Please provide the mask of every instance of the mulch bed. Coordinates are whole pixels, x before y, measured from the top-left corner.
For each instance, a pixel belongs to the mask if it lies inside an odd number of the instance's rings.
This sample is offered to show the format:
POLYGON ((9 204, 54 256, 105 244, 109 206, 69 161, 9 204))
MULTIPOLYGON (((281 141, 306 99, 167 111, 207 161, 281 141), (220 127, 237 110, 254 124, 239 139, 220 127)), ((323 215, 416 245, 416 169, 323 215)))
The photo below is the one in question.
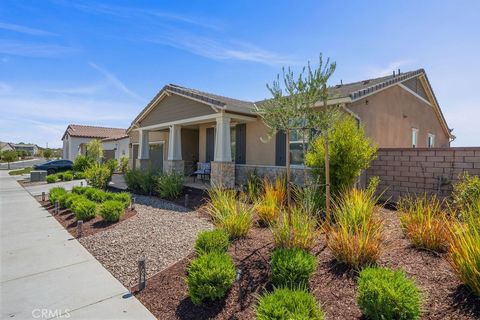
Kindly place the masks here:
MULTIPOLYGON (((229 251, 241 273, 241 280, 235 283, 226 298, 221 301, 209 302, 199 306, 194 306, 187 295, 187 287, 185 281, 187 267, 194 257, 194 253, 147 280, 147 288, 140 292, 136 292, 137 287, 132 289, 138 299, 159 319, 254 319, 257 297, 267 290, 271 290, 269 261, 273 247, 272 235, 268 229, 253 228, 246 239, 239 240, 232 244, 229 251)), ((399 221, 394 211, 383 209, 381 214, 385 221, 383 246, 379 264, 396 269, 402 269, 418 283, 424 296, 422 319, 480 319, 480 298, 474 298, 456 277, 444 256, 412 248, 408 240, 404 238, 399 221)), ((310 283, 310 288, 326 313, 327 319, 362 319, 362 315, 356 303, 356 274, 335 262, 325 243, 325 237, 321 235, 313 252, 318 258, 318 268, 310 283)))
MULTIPOLYGON (((59 210, 59 213, 55 215, 55 211, 54 206, 48 201, 42 201, 40 196, 36 196, 37 201, 69 232, 72 236, 77 237, 77 222, 74 213, 68 209, 63 209, 59 210)), ((83 236, 88 236, 105 230, 115 226, 119 223, 136 215, 138 213, 133 209, 128 208, 125 211, 120 220, 116 222, 108 222, 97 216, 91 220, 83 222, 83 236)))

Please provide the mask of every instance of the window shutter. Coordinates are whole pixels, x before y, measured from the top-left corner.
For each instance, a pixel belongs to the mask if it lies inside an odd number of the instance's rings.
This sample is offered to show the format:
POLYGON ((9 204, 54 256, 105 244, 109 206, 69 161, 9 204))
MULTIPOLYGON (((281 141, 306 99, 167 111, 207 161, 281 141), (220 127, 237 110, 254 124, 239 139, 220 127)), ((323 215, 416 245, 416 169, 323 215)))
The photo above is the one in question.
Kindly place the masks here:
POLYGON ((286 164, 286 134, 282 131, 278 131, 276 134, 275 155, 275 165, 278 166, 285 166, 286 164))
POLYGON ((215 132, 214 128, 207 128, 206 131, 206 162, 210 162, 214 160, 214 152, 215 136, 215 132))
POLYGON ((235 129, 236 131, 236 143, 235 162, 237 164, 245 164, 246 162, 246 124, 237 124, 235 129))

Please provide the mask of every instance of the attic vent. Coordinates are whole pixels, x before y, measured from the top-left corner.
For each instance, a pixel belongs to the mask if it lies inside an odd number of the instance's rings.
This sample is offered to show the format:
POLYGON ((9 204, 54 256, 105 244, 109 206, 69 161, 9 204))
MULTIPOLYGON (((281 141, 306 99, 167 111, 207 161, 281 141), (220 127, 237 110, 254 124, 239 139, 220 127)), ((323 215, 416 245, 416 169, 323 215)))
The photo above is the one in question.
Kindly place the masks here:
POLYGON ((363 81, 363 83, 364 85, 369 83, 370 81, 371 80, 367 80, 363 81))

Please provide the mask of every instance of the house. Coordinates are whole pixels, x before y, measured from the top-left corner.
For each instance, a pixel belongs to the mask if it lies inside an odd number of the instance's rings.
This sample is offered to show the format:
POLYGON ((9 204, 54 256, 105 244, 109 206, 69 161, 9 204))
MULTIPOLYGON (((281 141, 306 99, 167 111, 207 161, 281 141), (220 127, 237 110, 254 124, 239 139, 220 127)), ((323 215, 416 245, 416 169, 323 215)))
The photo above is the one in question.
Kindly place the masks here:
MULTIPOLYGON (((127 131, 131 139, 130 163, 133 168, 153 167, 190 173, 196 162, 211 162, 211 183, 229 186, 245 183, 246 175, 254 169, 261 175, 275 175, 285 170, 286 146, 285 135, 279 134, 266 142, 268 128, 255 113, 256 102, 244 101, 170 84, 163 87, 133 121, 127 131)), ((448 147, 454 138, 445 120, 424 69, 393 74, 389 76, 329 87, 329 105, 338 105, 355 118, 365 129, 366 134, 376 142, 379 147, 448 147)), ((296 134, 292 134, 289 142, 292 148, 291 159, 294 169, 294 176, 301 180, 304 170, 301 143, 296 134)))
POLYGON ((15 150, 11 143, 4 142, 0 142, 0 152, 7 151, 15 150))
POLYGON ((16 144, 11 144, 12 147, 17 151, 22 151, 26 152, 27 155, 32 156, 36 155, 39 153, 39 149, 41 149, 35 144, 31 144, 20 143, 16 144))
POLYGON ((101 139, 104 152, 104 160, 113 159, 120 160, 121 157, 129 157, 129 137, 126 133, 126 130, 121 128, 111 128, 92 126, 69 124, 62 138, 63 144, 63 159, 74 160, 79 155, 85 155, 88 153, 87 146, 88 142, 94 139, 101 139))

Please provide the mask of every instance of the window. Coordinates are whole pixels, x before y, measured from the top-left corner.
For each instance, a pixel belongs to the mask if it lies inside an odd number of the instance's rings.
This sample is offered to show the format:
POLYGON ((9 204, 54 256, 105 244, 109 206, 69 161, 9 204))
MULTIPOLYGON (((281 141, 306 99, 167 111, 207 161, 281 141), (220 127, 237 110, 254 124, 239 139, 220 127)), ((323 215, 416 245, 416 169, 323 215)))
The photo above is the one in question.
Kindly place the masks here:
POLYGON ((412 146, 413 148, 417 147, 418 130, 419 129, 413 128, 412 129, 412 146))
POLYGON ((433 148, 435 145, 435 135, 433 134, 428 134, 427 146, 430 148, 433 148))
POLYGON ((290 148, 290 164, 295 165, 304 165, 304 160, 305 154, 308 150, 309 146, 309 142, 313 140, 318 134, 315 130, 292 130, 290 134, 289 140, 290 148))

